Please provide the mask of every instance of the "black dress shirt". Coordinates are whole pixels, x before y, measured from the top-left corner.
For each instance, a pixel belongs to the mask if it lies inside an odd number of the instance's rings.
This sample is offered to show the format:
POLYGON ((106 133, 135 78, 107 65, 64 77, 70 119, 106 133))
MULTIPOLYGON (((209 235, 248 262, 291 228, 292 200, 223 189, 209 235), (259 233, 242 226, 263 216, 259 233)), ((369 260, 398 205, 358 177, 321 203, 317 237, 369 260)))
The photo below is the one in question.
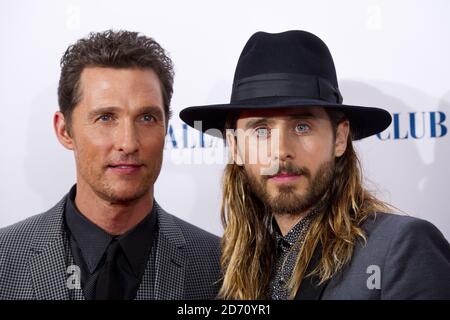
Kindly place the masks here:
POLYGON ((97 296, 97 280, 105 265, 105 258, 108 247, 113 243, 118 242, 121 249, 121 254, 117 260, 118 267, 123 276, 117 281, 121 281, 120 286, 124 288, 123 299, 133 299, 136 295, 149 258, 154 236, 157 231, 157 213, 154 205, 152 210, 140 223, 124 234, 119 236, 112 235, 103 230, 86 218, 77 208, 75 204, 76 189, 76 185, 70 190, 65 209, 65 216, 66 230, 70 236, 70 246, 76 265, 80 266, 81 276, 81 285, 85 298, 89 300, 94 300, 97 296))
POLYGON ((321 207, 317 206, 311 210, 284 236, 280 233, 278 226, 274 220, 274 230, 276 245, 276 262, 272 271, 272 276, 269 287, 268 298, 275 300, 285 300, 289 299, 291 293, 287 285, 291 278, 296 264, 297 257, 303 243, 312 221, 321 207))

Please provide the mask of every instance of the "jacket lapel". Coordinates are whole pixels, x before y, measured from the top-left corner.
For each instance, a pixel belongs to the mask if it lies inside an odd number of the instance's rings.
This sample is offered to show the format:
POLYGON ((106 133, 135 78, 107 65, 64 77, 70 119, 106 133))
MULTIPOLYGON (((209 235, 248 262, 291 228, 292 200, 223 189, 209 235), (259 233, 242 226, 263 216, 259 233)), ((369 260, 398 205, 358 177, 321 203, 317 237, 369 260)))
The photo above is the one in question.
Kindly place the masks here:
MULTIPOLYGON (((320 280, 318 275, 314 274, 314 275, 304 278, 296 295, 294 300, 320 300, 327 285, 329 281, 327 281, 319 285, 320 280)), ((309 274, 317 265, 319 262, 321 257, 321 253, 322 249, 320 245, 317 245, 312 256, 309 264, 305 274, 309 274)))
POLYGON ((158 225, 159 227, 156 252, 154 261, 149 260, 146 268, 142 282, 137 294, 136 299, 146 299, 169 300, 183 299, 184 293, 185 267, 186 257, 183 249, 186 243, 181 229, 175 222, 173 217, 160 208, 158 204, 154 202, 158 216, 158 225), (152 266, 155 271, 154 288, 149 288, 150 282, 152 266), (150 265, 154 262, 155 266, 150 265))
POLYGON ((55 299, 69 299, 69 292, 66 284, 67 280, 66 241, 63 229, 63 214, 66 198, 64 197, 56 206, 43 215, 41 227, 36 230, 33 241, 32 251, 33 253, 29 263, 31 277, 36 299, 54 300, 55 299))

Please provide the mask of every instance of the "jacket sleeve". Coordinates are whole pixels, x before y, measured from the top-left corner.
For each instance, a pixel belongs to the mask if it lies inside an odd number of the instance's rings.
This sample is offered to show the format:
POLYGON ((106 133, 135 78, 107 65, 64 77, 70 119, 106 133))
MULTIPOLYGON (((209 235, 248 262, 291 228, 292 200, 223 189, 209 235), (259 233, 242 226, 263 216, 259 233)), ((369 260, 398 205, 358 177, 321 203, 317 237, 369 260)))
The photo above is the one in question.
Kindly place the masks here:
POLYGON ((391 241, 384 263, 383 274, 381 274, 381 299, 450 299, 450 245, 439 230, 432 223, 419 219, 406 219, 399 224, 396 232, 391 241))

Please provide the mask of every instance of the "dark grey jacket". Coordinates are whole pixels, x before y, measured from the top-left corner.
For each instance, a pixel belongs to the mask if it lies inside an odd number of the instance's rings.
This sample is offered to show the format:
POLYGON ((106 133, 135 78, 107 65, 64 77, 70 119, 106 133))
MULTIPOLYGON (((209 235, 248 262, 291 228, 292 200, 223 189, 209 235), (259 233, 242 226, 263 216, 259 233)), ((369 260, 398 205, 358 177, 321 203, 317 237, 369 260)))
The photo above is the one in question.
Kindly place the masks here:
MULTIPOLYGON (((82 290, 73 286, 70 277, 74 273, 67 267, 74 264, 67 235, 64 230, 63 213, 66 201, 65 196, 56 206, 44 213, 29 218, 13 225, 0 229, 0 299, 84 299, 82 290)), ((164 211, 155 203, 157 209, 159 226, 154 267, 155 273, 152 278, 149 260, 144 275, 137 293, 136 299, 215 299, 219 288, 220 268, 220 245, 219 238, 188 223, 164 211)))
MULTIPOLYGON (((368 237, 366 245, 359 243, 356 247, 350 263, 345 267, 327 283, 321 286, 316 286, 318 278, 314 277, 304 281, 296 298, 301 299, 440 299, 450 299, 450 246, 448 242, 434 225, 424 220, 406 216, 378 213, 364 222, 362 226, 368 237)), ((319 254, 316 252, 313 260, 317 261, 319 254)))

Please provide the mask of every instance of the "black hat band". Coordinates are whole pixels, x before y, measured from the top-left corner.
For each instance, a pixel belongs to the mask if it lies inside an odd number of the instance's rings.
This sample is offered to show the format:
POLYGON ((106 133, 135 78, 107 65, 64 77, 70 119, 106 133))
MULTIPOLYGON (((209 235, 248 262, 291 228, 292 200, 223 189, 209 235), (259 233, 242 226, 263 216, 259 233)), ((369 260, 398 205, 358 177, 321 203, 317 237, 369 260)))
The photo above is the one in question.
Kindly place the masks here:
POLYGON ((231 103, 236 103, 243 100, 249 99, 269 97, 302 97, 312 99, 317 99, 332 103, 336 103, 341 104, 343 100, 338 88, 334 87, 329 81, 323 78, 315 76, 301 74, 281 73, 270 73, 266 74, 261 74, 241 79, 235 82, 231 98, 231 103))

